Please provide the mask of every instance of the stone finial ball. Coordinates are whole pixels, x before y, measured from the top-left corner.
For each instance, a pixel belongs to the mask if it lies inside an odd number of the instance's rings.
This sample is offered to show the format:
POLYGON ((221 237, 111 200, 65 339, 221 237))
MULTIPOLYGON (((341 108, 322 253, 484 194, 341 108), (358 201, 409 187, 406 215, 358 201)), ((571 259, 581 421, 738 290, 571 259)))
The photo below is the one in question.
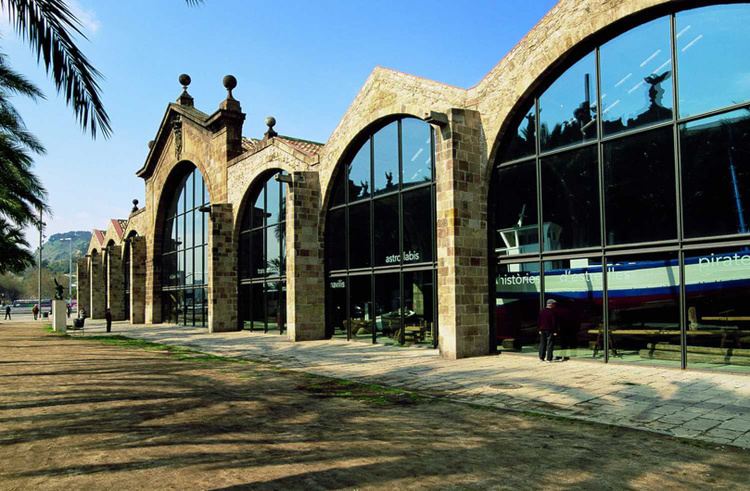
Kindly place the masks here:
POLYGON ((133 199, 132 202, 133 205, 136 206, 139 204, 139 200, 137 199, 133 199))
POLYGON ((182 73, 184 74, 180 74, 178 80, 181 85, 185 87, 189 86, 191 82, 191 77, 187 74, 182 73))
POLYGON ((155 141, 154 140, 150 140, 148 143, 148 147, 149 149, 153 148, 153 147, 155 143, 155 141))
POLYGON ((237 85, 237 79, 232 75, 227 75, 223 78, 222 82, 224 87, 228 90, 233 90, 237 85))
POLYGON ((276 120, 273 116, 269 116, 265 118, 265 124, 270 128, 274 127, 276 124, 276 120))

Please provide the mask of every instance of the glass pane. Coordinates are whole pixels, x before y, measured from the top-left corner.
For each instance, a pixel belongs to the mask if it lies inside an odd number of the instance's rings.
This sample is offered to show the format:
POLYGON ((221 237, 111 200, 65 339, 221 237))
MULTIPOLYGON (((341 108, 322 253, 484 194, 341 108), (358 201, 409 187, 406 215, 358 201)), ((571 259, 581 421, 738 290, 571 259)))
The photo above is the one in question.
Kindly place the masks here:
POLYGON ((348 198, 350 202, 365 198, 369 196, 371 191, 370 144, 369 138, 362 146, 349 165, 349 193, 348 198))
POLYGON ((432 181, 432 162, 431 129, 430 125, 420 120, 413 118, 406 118, 402 120, 402 134, 403 182, 404 187, 410 185, 432 181))
POLYGON ((494 319, 496 330, 496 340, 498 349, 517 351, 536 354, 538 349, 538 333, 537 324, 540 301, 539 262, 531 263, 505 264, 497 266, 494 319))
POLYGON ((273 282, 273 281, 265 284, 263 289, 266 303, 266 311, 267 329, 270 331, 278 331, 279 327, 282 323, 280 304, 280 282, 273 282))
POLYGON ((185 285, 192 285, 194 281, 193 256, 193 249, 188 249, 185 253, 185 285))
POLYGON ((185 217, 185 243, 184 247, 189 248, 193 247, 194 243, 193 220, 196 212, 189 212, 185 217))
POLYGON ((328 278, 326 294, 326 337, 329 338, 334 336, 338 337, 342 337, 346 336, 346 300, 347 294, 345 278, 328 278))
POLYGON ((163 256, 163 262, 164 272, 163 270, 164 286, 177 286, 177 255, 174 253, 163 256))
POLYGON ((603 323, 602 294, 603 284, 601 258, 580 258, 578 259, 548 261, 544 263, 545 300, 550 299, 556 300, 553 310, 558 326, 558 334, 555 340, 553 356, 555 360, 576 357, 603 358, 604 354, 600 347, 603 339, 603 323))
POLYGON ((267 265, 266 276, 279 276, 281 273, 281 253, 280 242, 283 238, 283 229, 278 226, 272 226, 267 229, 266 240, 266 256, 267 265))
POLYGON ((750 4, 713 6, 681 12, 676 15, 677 49, 679 76, 680 117, 698 114, 729 105, 746 101, 750 98, 748 83, 750 79, 750 59, 747 55, 747 47, 750 43, 750 32, 747 27, 750 23, 750 4))
POLYGON ((363 276, 353 276, 349 278, 350 290, 350 318, 349 322, 352 339, 363 339, 369 341, 373 339, 372 327, 374 318, 372 306, 371 291, 371 275, 365 275, 363 276))
POLYGON ((374 159, 373 163, 375 184, 375 194, 397 190, 399 182, 398 149, 398 122, 394 121, 377 132, 372 138, 374 149, 374 159))
POLYGON ((326 265, 327 269, 332 270, 342 269, 346 268, 345 237, 345 220, 344 209, 339 209, 328 212, 325 228, 325 251, 326 265))
POLYGON ((265 215, 265 187, 260 189, 260 190, 258 195, 255 200, 252 212, 251 220, 251 224, 252 228, 260 227, 264 225, 265 215))
POLYGON ((250 285, 251 319, 251 329, 258 330, 266 330, 265 298, 263 292, 263 285, 259 284, 250 285))
POLYGON ((185 177, 180 181, 180 185, 178 189, 179 196, 177 197, 176 212, 178 214, 183 214, 185 211, 185 199, 186 201, 185 192, 185 185, 187 178, 185 177))
POLYGON ((251 277, 262 277, 266 275, 266 266, 264 248, 263 229, 251 231, 250 234, 251 268, 251 277))
POLYGON ((345 184, 346 178, 344 170, 339 169, 336 176, 331 193, 331 196, 329 206, 333 206, 340 205, 345 203, 345 184))
POLYGON ((184 251, 180 251, 175 254, 177 259, 176 285, 181 286, 185 284, 185 255, 184 251))
POLYGON ((208 318, 208 308, 206 290, 205 288, 199 288, 195 290, 196 317, 196 325, 200 325, 202 327, 206 327, 208 318))
POLYGON ((286 222, 282 222, 276 226, 277 228, 276 232, 279 237, 280 259, 280 266, 279 273, 282 277, 286 275, 286 260, 287 256, 286 251, 286 222))
POLYGON ((251 329, 252 325, 251 314, 251 285, 240 285, 238 292, 238 312, 241 329, 251 329))
POLYGON ((374 244, 376 244, 375 251, 375 265, 378 266, 390 265, 394 266, 400 264, 399 237, 398 195, 387 196, 373 201, 374 211, 374 244))
MULTIPOLYGON (((286 219, 287 201, 286 203, 287 195, 287 185, 280 182, 279 185, 279 195, 280 201, 279 210, 279 221, 285 221, 286 219)), ((285 176, 287 173, 282 171, 280 174, 285 176)))
MULTIPOLYGON (((731 368, 750 372, 750 304, 747 300, 750 296, 750 249, 744 248, 737 250, 710 250, 691 252, 685 258, 686 301, 687 311, 687 363, 691 368, 731 368)), ((674 357, 672 346, 657 344, 654 356, 661 357, 674 357)))
POLYGON ((208 200, 206 199, 205 190, 205 184, 201 175, 200 171, 196 171, 196 199, 199 203, 201 205, 207 204, 208 200))
POLYGON ((670 38, 670 17, 664 17, 638 27, 625 33, 602 46, 600 51, 603 129, 605 134, 611 134, 661 121, 670 120, 672 116, 673 101, 671 47, 670 38))
POLYGON ((598 166, 597 148, 592 146, 542 159, 541 163, 542 175, 543 231, 543 250, 553 250, 579 248, 599 245, 601 241, 599 217, 598 166))
POLYGON ((549 150, 571 144, 579 143, 596 138, 597 132, 595 103, 596 99, 595 84, 596 84, 595 57, 593 51, 570 68, 560 77, 553 84, 539 99, 540 111, 540 141, 542 151, 549 150))
POLYGON ((378 341, 386 343, 393 343, 404 344, 404 331, 403 329, 399 280, 399 273, 375 274, 375 324, 378 341))
POLYGON ((694 237, 741 233, 747 233, 748 204, 750 200, 750 112, 742 110, 681 125, 680 129, 683 183, 684 227, 686 237, 694 237))
POLYGON ((405 272, 403 276, 404 294, 404 339, 405 343, 424 344, 433 344, 434 312, 434 295, 432 271, 405 272))
POLYGON ((620 244, 672 239, 676 238, 676 215, 673 136, 673 128, 665 128, 617 140, 604 145, 605 208, 606 212, 607 244, 620 244))
POLYGON ((498 256, 523 254, 539 251, 536 173, 535 160, 503 168, 496 169, 493 195, 494 205, 494 220, 496 231, 494 242, 495 251, 498 256))
POLYGON ((535 122, 535 107, 532 102, 531 108, 525 111, 523 119, 520 122, 510 133, 509 139, 506 143, 501 157, 500 162, 515 160, 527 156, 534 155, 536 151, 536 146, 535 137, 536 133, 535 122))
POLYGON ((186 202, 186 211, 189 211, 195 208, 194 191, 194 185, 195 179, 194 174, 198 171, 195 168, 188 176, 186 182, 185 188, 186 202))
POLYGON ((194 315, 195 317, 194 289, 189 289, 184 291, 184 310, 185 322, 184 320, 186 326, 194 326, 195 322, 194 315))
POLYGON ((403 203, 403 231, 404 235, 403 244, 404 249, 403 260, 404 264, 428 262, 433 260, 432 230, 434 226, 431 208, 432 196, 432 189, 428 187, 407 192, 402 195, 403 203))
POLYGON ((356 205, 349 207, 349 227, 350 231, 349 252, 350 268, 368 267, 371 265, 370 254, 370 248, 371 244, 370 235, 370 203, 356 205))
POLYGON ((175 234, 174 227, 174 220, 170 218, 165 220, 164 232, 163 234, 164 242, 162 245, 164 252, 175 250, 175 246, 173 238, 173 234, 175 234))
POLYGON ((177 324, 177 301, 175 292, 162 292, 162 318, 165 323, 172 324, 177 324))
POLYGON ((175 244, 177 249, 180 250, 184 249, 185 241, 185 215, 179 215, 175 220, 176 238, 176 242, 175 244))
POLYGON ((207 219, 207 213, 196 212, 194 216, 195 223, 194 226, 194 233, 195 235, 194 240, 196 246, 203 245, 205 244, 203 233, 203 226, 202 222, 207 219))
POLYGON ((280 187, 282 183, 276 182, 272 176, 266 183, 266 209, 267 225, 276 224, 280 219, 280 204, 281 192, 280 187))
POLYGON ((199 285, 205 284, 205 254, 206 248, 202 247, 194 249, 194 284, 199 285))
POLYGON ((644 362, 676 365, 680 364, 679 290, 679 268, 676 254, 654 254, 638 256, 611 258, 607 261, 607 270, 610 352, 610 360, 624 361, 634 363, 644 362), (665 357, 654 352, 661 346, 668 345, 676 356, 665 357))

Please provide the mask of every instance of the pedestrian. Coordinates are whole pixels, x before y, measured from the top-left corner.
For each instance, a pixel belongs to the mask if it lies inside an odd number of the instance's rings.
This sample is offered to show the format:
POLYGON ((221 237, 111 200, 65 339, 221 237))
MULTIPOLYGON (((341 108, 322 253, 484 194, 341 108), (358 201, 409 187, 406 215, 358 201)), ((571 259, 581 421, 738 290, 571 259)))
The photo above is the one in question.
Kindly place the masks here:
POLYGON ((32 309, 32 313, 35 321, 36 320, 37 320, 39 313, 39 305, 37 304, 35 304, 32 309))
POLYGON ((11 320, 11 306, 9 305, 7 305, 5 309, 5 320, 11 320))
POLYGON ((538 326, 540 338, 539 345, 539 357, 541 361, 553 362, 553 354, 554 344, 559 331, 558 320, 554 311, 557 303, 554 299, 548 299, 546 303, 546 307, 540 311, 538 321, 538 326))
POLYGON ((70 303, 67 303, 66 305, 67 317, 69 320, 72 310, 72 308, 70 303))
POLYGON ((111 312, 109 308, 107 308, 105 312, 106 328, 106 332, 111 332, 112 317, 111 312))

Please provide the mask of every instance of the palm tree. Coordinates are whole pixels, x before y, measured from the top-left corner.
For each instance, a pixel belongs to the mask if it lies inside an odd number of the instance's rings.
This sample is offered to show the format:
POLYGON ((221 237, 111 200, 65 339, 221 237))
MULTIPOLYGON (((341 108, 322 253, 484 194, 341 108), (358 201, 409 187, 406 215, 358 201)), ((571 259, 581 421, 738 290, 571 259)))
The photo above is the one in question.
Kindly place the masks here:
POLYGON ((19 272, 34 264, 34 257, 28 248, 29 244, 25 239, 22 230, 13 226, 0 216, 0 275, 9 272, 19 272))
POLYGON ((0 10, 5 11, 17 34, 28 43, 53 79, 57 90, 63 93, 67 102, 73 109, 77 120, 84 129, 89 129, 93 138, 100 130, 107 138, 111 133, 110 121, 101 100, 99 82, 102 78, 100 73, 89 61, 77 46, 73 37, 79 36, 85 39, 80 21, 75 17, 63 0, 0 0, 0 10))

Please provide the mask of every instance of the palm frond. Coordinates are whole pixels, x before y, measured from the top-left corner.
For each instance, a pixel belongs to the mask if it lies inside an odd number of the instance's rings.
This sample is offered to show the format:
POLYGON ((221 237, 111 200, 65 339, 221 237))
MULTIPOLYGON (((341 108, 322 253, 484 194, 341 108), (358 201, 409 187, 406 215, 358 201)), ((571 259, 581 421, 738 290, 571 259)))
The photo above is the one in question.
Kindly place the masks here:
POLYGON ((51 74, 57 90, 64 94, 67 104, 73 108, 77 120, 84 130, 88 129, 94 139, 99 131, 106 137, 110 136, 112 131, 110 121, 101 99, 99 82, 102 78, 101 74, 89 61, 75 43, 72 35, 78 35, 85 39, 80 22, 62 0, 0 0, 0 8, 5 9, 9 19, 18 35, 25 39, 36 53, 38 61, 42 61, 48 74, 51 74))

